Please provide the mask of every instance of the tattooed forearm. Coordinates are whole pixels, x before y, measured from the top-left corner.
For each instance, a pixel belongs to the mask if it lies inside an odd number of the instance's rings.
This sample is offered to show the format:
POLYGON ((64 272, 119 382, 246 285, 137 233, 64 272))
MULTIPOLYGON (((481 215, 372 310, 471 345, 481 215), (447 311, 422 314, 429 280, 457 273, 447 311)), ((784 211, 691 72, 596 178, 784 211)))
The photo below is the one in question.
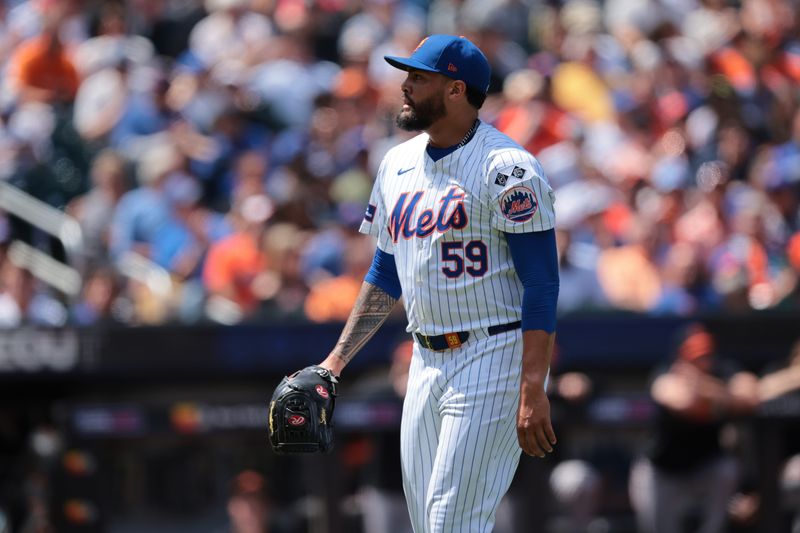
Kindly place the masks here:
POLYGON ((356 302, 339 339, 333 351, 335 355, 345 363, 349 362, 353 357, 374 334, 384 322, 398 300, 388 294, 382 289, 370 283, 364 282, 356 302))

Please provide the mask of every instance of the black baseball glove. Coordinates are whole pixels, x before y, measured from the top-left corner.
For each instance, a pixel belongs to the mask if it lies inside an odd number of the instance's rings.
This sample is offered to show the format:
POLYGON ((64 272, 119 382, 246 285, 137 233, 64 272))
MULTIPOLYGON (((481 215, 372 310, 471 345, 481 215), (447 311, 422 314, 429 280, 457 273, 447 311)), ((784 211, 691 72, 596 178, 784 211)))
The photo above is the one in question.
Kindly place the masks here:
POLYGON ((332 448, 334 440, 333 423, 333 415, 338 379, 328 370, 319 366, 309 366, 283 379, 277 387, 271 399, 269 413, 269 431, 272 448, 276 453, 284 454, 328 452, 332 448))

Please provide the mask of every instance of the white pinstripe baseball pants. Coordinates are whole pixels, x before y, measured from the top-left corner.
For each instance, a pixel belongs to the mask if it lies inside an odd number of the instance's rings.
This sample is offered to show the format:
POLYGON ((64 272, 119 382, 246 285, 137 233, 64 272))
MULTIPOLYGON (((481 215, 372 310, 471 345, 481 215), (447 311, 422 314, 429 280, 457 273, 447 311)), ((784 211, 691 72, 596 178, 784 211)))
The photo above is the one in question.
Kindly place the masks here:
POLYGON ((491 533, 494 522, 496 509, 511 483, 519 461, 521 451, 517 442, 516 424, 521 366, 522 334, 519 329, 494 335, 474 330, 469 340, 459 349, 434 352, 415 344, 401 426, 401 457, 404 488, 415 533, 491 533))

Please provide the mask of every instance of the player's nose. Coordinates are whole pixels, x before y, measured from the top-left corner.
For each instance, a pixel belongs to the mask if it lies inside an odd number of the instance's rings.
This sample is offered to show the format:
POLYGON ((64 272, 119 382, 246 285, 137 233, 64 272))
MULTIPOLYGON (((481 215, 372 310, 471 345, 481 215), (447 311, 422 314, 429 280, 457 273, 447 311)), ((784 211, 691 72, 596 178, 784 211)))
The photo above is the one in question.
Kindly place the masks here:
POLYGON ((404 104, 413 105, 413 101, 411 97, 410 96, 410 91, 404 88, 402 91, 402 100, 404 104))

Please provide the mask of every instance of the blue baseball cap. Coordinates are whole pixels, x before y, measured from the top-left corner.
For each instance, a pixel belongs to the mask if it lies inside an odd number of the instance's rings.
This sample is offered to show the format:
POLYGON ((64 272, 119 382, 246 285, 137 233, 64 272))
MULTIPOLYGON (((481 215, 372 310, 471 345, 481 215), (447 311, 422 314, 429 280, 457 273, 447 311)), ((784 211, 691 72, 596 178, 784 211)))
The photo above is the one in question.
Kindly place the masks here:
POLYGON ((439 35, 431 35, 421 41, 410 57, 383 56, 388 63, 396 68, 407 71, 411 69, 440 73, 453 79, 464 81, 467 86, 487 92, 490 82, 491 68, 486 57, 477 46, 463 36, 439 35))

